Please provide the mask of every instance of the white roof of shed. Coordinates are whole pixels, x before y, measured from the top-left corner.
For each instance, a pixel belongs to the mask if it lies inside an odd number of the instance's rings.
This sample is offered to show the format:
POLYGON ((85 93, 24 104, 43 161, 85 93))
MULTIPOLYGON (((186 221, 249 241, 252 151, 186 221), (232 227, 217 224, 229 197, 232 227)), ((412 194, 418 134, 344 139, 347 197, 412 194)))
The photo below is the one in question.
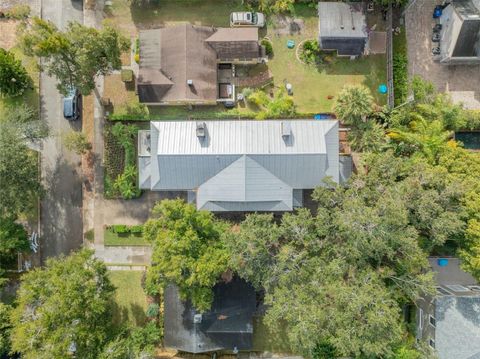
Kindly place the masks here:
POLYGON ((327 2, 322 1, 318 3, 319 25, 319 36, 322 37, 345 38, 365 38, 368 36, 367 32, 366 17, 363 11, 362 3, 327 2))

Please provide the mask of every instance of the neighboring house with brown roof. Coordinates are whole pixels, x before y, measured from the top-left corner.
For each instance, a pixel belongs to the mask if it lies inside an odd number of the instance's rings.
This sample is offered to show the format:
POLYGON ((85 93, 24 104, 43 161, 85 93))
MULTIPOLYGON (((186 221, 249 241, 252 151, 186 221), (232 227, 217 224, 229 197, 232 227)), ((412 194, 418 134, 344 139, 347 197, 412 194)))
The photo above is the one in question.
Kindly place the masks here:
POLYGON ((231 101, 235 99, 235 93, 233 81, 234 73, 234 64, 243 63, 259 63, 266 60, 262 57, 262 49, 258 41, 258 28, 218 28, 182 24, 176 26, 140 31, 140 65, 137 81, 137 90, 140 102, 152 105, 182 105, 186 104, 201 105, 212 105, 224 101, 231 101))

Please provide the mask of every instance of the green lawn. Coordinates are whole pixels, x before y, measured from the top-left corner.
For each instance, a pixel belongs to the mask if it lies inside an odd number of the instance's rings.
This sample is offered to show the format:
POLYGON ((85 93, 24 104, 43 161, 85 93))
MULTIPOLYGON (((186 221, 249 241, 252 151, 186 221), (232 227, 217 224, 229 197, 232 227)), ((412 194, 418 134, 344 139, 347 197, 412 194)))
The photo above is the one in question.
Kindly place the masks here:
POLYGON ((141 288, 142 271, 118 270, 120 271, 110 271, 109 275, 113 285, 116 287, 115 298, 113 305, 114 324, 119 325, 127 323, 138 326, 142 326, 146 320, 145 312, 147 308, 147 299, 142 287, 141 288))
POLYGON ((160 1, 158 5, 153 5, 131 6, 129 0, 115 0, 111 9, 106 11, 107 17, 107 23, 113 24, 124 31, 124 33, 131 35, 136 35, 139 29, 149 28, 179 22, 188 22, 199 25, 216 26, 229 26, 229 16, 232 11, 236 11, 244 9, 241 4, 241 0, 176 0, 160 1))
POLYGON ((144 240, 141 234, 134 234, 130 233, 120 234, 114 233, 109 227, 104 230, 104 245, 107 246, 150 246, 149 242, 144 240))
POLYGON ((25 56, 21 50, 17 47, 13 47, 10 51, 15 55, 16 59, 20 59, 28 72, 33 81, 34 89, 28 90, 21 96, 10 98, 0 98, 0 115, 2 114, 6 107, 14 107, 24 103, 38 110, 39 106, 39 95, 38 91, 39 83, 39 73, 36 60, 32 58, 25 56))
POLYGON ((272 41, 274 55, 268 64, 274 78, 275 86, 284 86, 285 80, 293 85, 293 96, 298 112, 310 113, 321 112, 328 112, 332 110, 334 99, 328 99, 329 96, 335 96, 346 84, 363 84, 371 89, 376 101, 380 104, 386 104, 386 96, 378 94, 377 90, 379 83, 386 83, 386 57, 382 55, 369 56, 354 60, 334 57, 332 63, 324 65, 318 68, 310 65, 305 65, 298 61, 295 53, 296 49, 288 49, 286 45, 288 40, 293 39, 297 47, 304 39, 316 39, 318 35, 318 17, 315 9, 303 6, 297 8, 297 16, 304 20, 305 27, 301 34, 295 35, 278 35, 273 26, 269 28, 267 35, 272 41))

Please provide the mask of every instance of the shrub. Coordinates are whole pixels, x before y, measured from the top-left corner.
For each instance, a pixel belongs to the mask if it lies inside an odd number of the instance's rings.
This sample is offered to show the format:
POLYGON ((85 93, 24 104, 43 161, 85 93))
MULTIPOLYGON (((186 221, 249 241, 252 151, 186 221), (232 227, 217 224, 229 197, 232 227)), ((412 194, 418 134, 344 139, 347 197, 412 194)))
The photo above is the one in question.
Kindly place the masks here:
POLYGON ((148 307, 146 311, 146 316, 149 318, 157 318, 160 312, 160 308, 158 304, 154 303, 151 303, 148 307))
POLYGON ((89 241, 89 242, 93 242, 94 240, 94 229, 89 229, 91 230, 86 231, 84 234, 85 239, 89 241))
POLYGON ((121 80, 124 82, 129 82, 133 81, 133 70, 129 69, 122 69, 121 72, 121 80))
POLYGON ((123 173, 117 177, 113 185, 115 190, 118 191, 123 199, 132 199, 137 197, 141 194, 141 190, 137 186, 137 178, 136 167, 131 165, 127 165, 123 173))
POLYGON ((6 11, 5 15, 7 18, 20 20, 25 19, 30 15, 30 7, 27 5, 16 5, 6 11))
POLYGON ((26 70, 23 66, 20 60, 16 59, 13 53, 0 48, 0 94, 7 96, 18 96, 23 94, 25 90, 32 87, 32 81, 26 70))
POLYGON ((320 47, 317 40, 308 40, 303 43, 300 53, 300 59, 307 64, 319 64, 321 61, 320 53, 321 55, 320 47))
POLYGON ((272 44, 269 40, 264 38, 261 42, 261 45, 265 47, 266 55, 268 56, 272 56, 273 54, 273 48, 272 44))
POLYGON ((139 234, 143 233, 143 225, 133 225, 131 226, 130 227, 130 232, 135 234, 139 234))
POLYGON ((393 58, 393 80, 394 86, 395 104, 398 105, 406 101, 408 94, 408 78, 407 69, 408 61, 407 56, 404 52, 399 54, 395 54, 393 58))
POLYGON ((127 226, 125 225, 119 224, 121 225, 112 225, 111 228, 114 233, 120 234, 129 233, 129 230, 127 226))
POLYGON ((85 135, 82 132, 72 131, 64 135, 64 142, 65 146, 68 150, 73 151, 77 154, 80 155, 84 154, 92 148, 91 143, 87 139, 85 135))

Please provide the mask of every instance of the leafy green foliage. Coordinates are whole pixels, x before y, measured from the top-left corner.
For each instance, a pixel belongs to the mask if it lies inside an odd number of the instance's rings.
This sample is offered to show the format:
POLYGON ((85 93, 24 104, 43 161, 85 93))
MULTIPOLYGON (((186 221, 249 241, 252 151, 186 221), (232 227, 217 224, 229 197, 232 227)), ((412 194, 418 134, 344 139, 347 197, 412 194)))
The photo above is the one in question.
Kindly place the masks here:
POLYGON ((15 222, 14 218, 10 217, 5 217, 7 218, 0 217, 0 266, 3 267, 8 263, 15 259, 16 259, 17 253, 28 252, 30 251, 30 247, 27 233, 23 226, 15 222))
POLYGON ((295 106, 292 98, 288 95, 284 89, 280 89, 276 91, 274 97, 270 98, 264 91, 257 89, 249 94, 245 99, 261 109, 256 115, 256 119, 276 118, 283 117, 292 117, 296 112, 295 106))
POLYGON ((347 86, 343 88, 341 92, 337 95, 334 107, 334 111, 337 115, 345 124, 357 127, 363 122, 365 122, 367 118, 373 111, 373 98, 368 88, 359 85, 357 86, 347 86))
POLYGON ((10 313, 12 308, 10 306, 0 302, 0 357, 7 357, 7 354, 9 354, 11 349, 10 333, 11 329, 10 318, 10 313))
POLYGON ((87 139, 84 133, 76 131, 72 131, 64 135, 64 144, 67 149, 74 152, 79 155, 83 155, 92 148, 91 143, 87 139))
POLYGON ((272 13, 286 13, 293 12, 293 6, 296 0, 244 0, 247 5, 267 14, 272 13))
POLYGON ((399 105, 403 103, 407 100, 409 86, 408 81, 408 61, 406 43, 406 32, 404 27, 401 27, 401 33, 394 35, 393 42, 393 81, 395 101, 395 105, 399 105))
POLYGON ((271 57, 273 54, 273 46, 270 40, 264 38, 261 42, 261 45, 264 46, 265 50, 267 56, 271 57))
POLYGON ((34 17, 31 27, 24 29, 21 39, 21 45, 25 53, 30 56, 35 56, 43 59, 45 63, 44 67, 47 72, 58 79, 58 89, 65 95, 70 87, 75 87, 84 95, 88 95, 95 87, 95 75, 106 75, 112 71, 121 69, 121 53, 129 50, 129 42, 114 29, 110 27, 104 27, 101 31, 75 22, 69 23, 65 32, 60 32, 53 23, 34 17))
POLYGON ((137 185, 137 170, 136 166, 127 165, 124 170, 122 174, 118 176, 113 185, 113 188, 120 194, 122 198, 127 200, 135 198, 140 196, 141 192, 137 185))
POLYGON ((224 223, 214 218, 212 213, 205 211, 197 211, 194 206, 178 200, 165 200, 157 204, 152 211, 152 216, 146 223, 144 227, 144 237, 153 244, 152 264, 147 271, 146 287, 147 293, 154 295, 160 293, 166 285, 173 283, 177 285, 183 299, 190 299, 195 307, 202 312, 210 308, 212 300, 212 287, 216 284, 219 277, 228 267, 229 254, 220 238, 226 227, 224 223))
POLYGON ((0 47, 0 94, 6 96, 18 96, 23 94, 28 89, 33 87, 33 83, 25 68, 23 66, 20 60, 15 59, 14 54, 0 47))
POLYGON ((304 42, 303 43, 300 54, 300 59, 307 64, 311 64, 314 65, 319 63, 320 59, 320 52, 321 52, 319 44, 317 40, 308 40, 304 42))
POLYGON ((86 249, 68 256, 48 260, 45 269, 39 268, 26 273, 22 278, 17 300, 18 306, 12 311, 12 349, 20 353, 26 358, 68 358, 72 343, 76 345, 76 356, 83 358, 97 358, 108 338, 112 319, 110 310, 114 289, 109 280, 105 265, 93 257, 91 252, 86 249))
MULTIPOLYGON (((465 228, 464 198, 470 187, 465 181, 453 180, 451 170, 430 164, 423 158, 396 157, 392 151, 364 155, 363 159, 367 172, 354 175, 345 187, 330 183, 315 190, 314 197, 318 203, 317 214, 313 215, 304 208, 293 214, 285 214, 279 224, 269 215, 249 215, 239 227, 235 227, 224 236, 227 248, 231 251, 231 266, 238 274, 266 291, 265 301, 267 305, 266 323, 273 331, 282 323, 286 323, 289 342, 293 349, 309 355, 330 355, 358 357, 394 357, 398 355, 418 356, 417 351, 397 349, 404 339, 404 330, 401 317, 401 304, 416 300, 421 294, 433 292, 433 283, 426 258, 429 253, 438 253, 446 242, 463 243, 465 228), (329 354, 320 354, 323 349, 329 354)), ((452 167, 456 162, 450 159, 452 167)))
POLYGON ((132 199, 141 195, 141 190, 138 188, 137 181, 138 183, 136 162, 135 141, 138 128, 133 125, 125 125, 121 123, 117 123, 113 126, 105 129, 105 145, 106 149, 105 162, 106 173, 105 178, 106 181, 105 186, 106 195, 111 198, 121 197, 124 199, 132 199))
POLYGON ((38 176, 38 165, 36 157, 33 152, 28 149, 27 144, 28 140, 36 140, 45 137, 47 132, 44 126, 36 126, 41 121, 32 121, 33 112, 26 107, 22 106, 15 108, 9 108, 4 118, 0 123, 0 173, 0 217, 15 217, 33 208, 36 199, 42 192, 42 188, 38 176))
POLYGON ((278 252, 279 244, 279 236, 280 230, 277 225, 273 222, 273 215, 269 214, 251 214, 242 222, 237 230, 227 232, 224 237, 225 242, 228 249, 231 254, 231 267, 242 277, 247 280, 258 289, 266 288, 272 276, 271 269, 273 265, 274 255, 278 252))
POLYGON ((30 8, 28 5, 20 4, 19 5, 15 5, 10 8, 5 12, 5 16, 10 19, 14 19, 18 20, 27 19, 30 14, 30 8))
POLYGON ((108 343, 99 357, 101 359, 130 359, 134 358, 151 359, 155 358, 155 346, 160 343, 162 336, 162 332, 155 322, 149 322, 143 327, 128 328, 121 333, 113 340, 108 343))

